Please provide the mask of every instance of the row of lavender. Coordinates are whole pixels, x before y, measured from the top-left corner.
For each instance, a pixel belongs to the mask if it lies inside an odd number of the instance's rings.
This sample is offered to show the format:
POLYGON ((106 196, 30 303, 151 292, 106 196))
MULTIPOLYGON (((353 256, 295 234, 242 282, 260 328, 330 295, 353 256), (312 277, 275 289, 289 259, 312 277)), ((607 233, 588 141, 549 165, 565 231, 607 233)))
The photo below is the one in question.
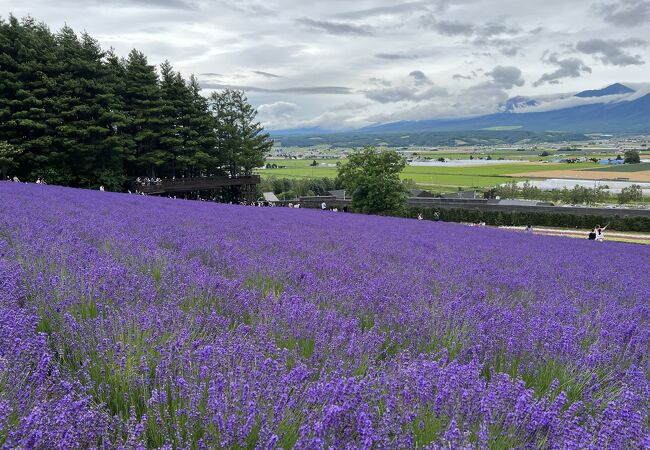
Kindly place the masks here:
POLYGON ((302 210, 241 207, 0 182, 0 444, 7 448, 165 447, 170 448, 400 448, 420 446, 463 448, 649 448, 650 439, 650 251, 648 247, 534 236, 448 224, 302 210))

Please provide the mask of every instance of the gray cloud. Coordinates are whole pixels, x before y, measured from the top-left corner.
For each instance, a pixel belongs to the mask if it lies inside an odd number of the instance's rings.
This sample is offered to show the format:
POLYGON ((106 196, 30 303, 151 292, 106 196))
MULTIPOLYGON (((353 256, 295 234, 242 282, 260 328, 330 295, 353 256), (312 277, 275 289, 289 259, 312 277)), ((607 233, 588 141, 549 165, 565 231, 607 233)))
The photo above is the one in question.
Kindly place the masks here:
POLYGON ((307 95, 316 94, 322 94, 345 95, 355 93, 352 89, 346 87, 334 86, 300 86, 272 89, 253 86, 237 85, 206 82, 208 83, 201 83, 202 89, 212 89, 216 90, 225 89, 236 89, 248 92, 273 93, 284 94, 303 94, 307 95))
POLYGON ((378 53, 374 56, 380 59, 391 60, 412 60, 420 58, 420 56, 416 54, 391 53, 378 53))
POLYGON ((469 75, 458 74, 454 74, 452 77, 453 80, 458 80, 456 81, 463 80, 468 80, 475 79, 477 75, 475 71, 471 71, 473 72, 469 75))
POLYGON ((373 89, 365 90, 364 95, 370 100, 381 103, 413 102, 417 103, 437 97, 444 97, 449 95, 446 89, 434 85, 428 77, 420 70, 416 70, 409 73, 407 78, 403 80, 398 84, 394 84, 386 80, 375 80, 374 83, 380 87, 373 89))
POLYGON ((431 2, 420 1, 414 2, 400 3, 389 6, 383 6, 347 12, 338 14, 337 17, 349 19, 359 19, 380 16, 404 15, 405 13, 425 9, 431 2))
POLYGON ((517 26, 510 26, 500 23, 496 23, 492 22, 487 24, 479 29, 479 33, 484 36, 490 37, 500 35, 514 35, 519 33, 523 30, 517 26))
POLYGON ((532 85, 536 87, 543 85, 544 83, 553 84, 559 84, 561 79, 566 78, 575 78, 579 77, 584 73, 590 73, 592 72, 591 68, 584 63, 580 58, 570 57, 564 59, 560 59, 557 53, 547 53, 541 58, 545 63, 557 66, 557 68, 554 72, 545 73, 532 85))
POLYGON ((260 75, 264 77, 271 78, 283 78, 280 76, 272 73, 261 71, 253 71, 251 72, 260 75))
POLYGON ((620 26, 636 26, 646 24, 650 21, 650 1, 646 0, 623 0, 617 3, 600 4, 595 7, 596 11, 600 14, 605 22, 620 26))
POLYGON ((348 35, 366 35, 368 36, 373 34, 369 26, 363 25, 356 25, 348 23, 328 21, 315 20, 308 18, 301 18, 297 20, 297 22, 307 27, 335 35, 347 34, 348 35))
POLYGON ((433 14, 428 14, 420 17, 420 24, 425 28, 433 30, 442 35, 449 36, 463 36, 467 37, 472 36, 475 32, 475 28, 473 24, 467 22, 463 22, 455 20, 438 20, 433 14))
POLYGON ((474 34, 475 30, 474 26, 469 23, 457 21, 442 20, 436 22, 434 28, 441 34, 449 36, 470 36, 474 34))
POLYGON ((593 55, 605 64, 618 66, 641 65, 646 63, 640 55, 632 55, 623 49, 630 47, 643 47, 647 45, 646 41, 639 39, 629 39, 621 41, 614 40, 592 39, 580 41, 576 44, 576 49, 583 53, 593 55))
POLYGON ((409 73, 409 77, 412 77, 417 85, 426 84, 430 84, 431 82, 429 78, 421 71, 420 70, 416 70, 409 73))
POLYGON ((369 99, 381 103, 393 103, 405 101, 412 102, 419 102, 432 99, 436 97, 447 96, 448 94, 446 89, 439 87, 431 87, 425 90, 421 91, 414 87, 402 85, 370 90, 365 91, 365 96, 369 99))
POLYGON ((519 68, 512 66, 495 66, 492 71, 486 73, 485 76, 491 77, 494 84, 499 87, 507 90, 517 86, 522 86, 526 83, 522 77, 522 72, 519 68))
MULTIPOLYGON (((172 9, 183 9, 187 10, 196 9, 196 2, 189 0, 121 0, 117 0, 112 3, 119 4, 130 5, 141 5, 154 6, 159 8, 172 9)), ((106 2, 96 1, 96 3, 104 4, 106 2)))

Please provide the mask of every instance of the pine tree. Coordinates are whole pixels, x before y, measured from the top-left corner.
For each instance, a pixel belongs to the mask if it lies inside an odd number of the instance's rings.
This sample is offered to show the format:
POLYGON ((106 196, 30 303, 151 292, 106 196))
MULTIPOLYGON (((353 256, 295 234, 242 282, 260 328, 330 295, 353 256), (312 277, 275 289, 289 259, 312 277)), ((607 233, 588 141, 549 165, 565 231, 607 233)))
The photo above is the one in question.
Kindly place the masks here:
POLYGON ((125 76, 126 70, 124 65, 111 48, 104 57, 102 75, 98 82, 104 86, 102 94, 97 97, 105 107, 101 109, 97 121, 98 126, 106 130, 105 138, 98 147, 95 156, 95 184, 102 185, 112 190, 119 190, 127 174, 126 169, 127 164, 134 159, 135 144, 131 136, 126 132, 127 120, 124 101, 125 89, 125 76))
POLYGON ((64 155, 54 145, 54 130, 57 123, 56 115, 51 110, 51 90, 55 71, 56 45, 53 35, 44 24, 39 24, 29 17, 21 22, 11 15, 7 24, 2 24, 2 39, 0 45, 1 58, 0 67, 0 140, 22 147, 23 152, 18 159, 17 175, 22 179, 35 179, 40 176, 54 182, 63 182, 67 180, 65 169, 61 164, 64 155))
POLYGON ((183 79, 179 73, 174 72, 173 68, 169 61, 164 61, 160 67, 160 84, 162 104, 161 115, 160 148, 167 156, 165 175, 176 177, 177 168, 184 171, 185 167, 186 146, 188 128, 187 117, 190 113, 191 104, 190 93, 183 79))
POLYGON ((198 80, 192 75, 189 80, 188 85, 190 110, 184 125, 187 129, 185 146, 187 150, 185 157, 190 176, 211 175, 222 175, 224 171, 225 160, 217 146, 217 139, 215 133, 215 121, 208 109, 208 100, 200 94, 201 90, 198 80))
POLYGON ((144 54, 136 50, 132 50, 127 58, 126 65, 124 95, 125 112, 127 117, 127 125, 125 129, 135 143, 135 154, 134 165, 130 166, 130 173, 144 175, 152 178, 157 176, 157 170, 164 165, 167 159, 165 154, 160 147, 162 103, 157 74, 154 67, 148 64, 147 59, 144 54))
POLYGON ((106 82, 107 69, 103 62, 104 53, 97 42, 85 33, 80 41, 70 27, 64 27, 56 36, 60 64, 55 86, 56 101, 54 106, 61 123, 56 129, 56 137, 58 146, 66 156, 66 165, 71 171, 71 183, 80 186, 92 186, 107 183, 113 188, 121 188, 121 182, 119 172, 110 177, 106 177, 105 168, 96 166, 100 159, 111 151, 110 143, 105 142, 114 134, 110 123, 106 123, 113 107, 111 100, 113 87, 106 82), (103 178, 117 178, 113 180, 106 179, 97 184, 98 175, 103 178))
POLYGON ((249 175, 255 167, 261 167, 265 161, 265 154, 271 149, 273 142, 268 133, 264 133, 261 124, 255 120, 257 112, 249 103, 243 91, 227 89, 219 93, 215 92, 210 97, 211 103, 210 107, 216 122, 217 146, 228 162, 228 171, 232 177, 241 174, 249 175))

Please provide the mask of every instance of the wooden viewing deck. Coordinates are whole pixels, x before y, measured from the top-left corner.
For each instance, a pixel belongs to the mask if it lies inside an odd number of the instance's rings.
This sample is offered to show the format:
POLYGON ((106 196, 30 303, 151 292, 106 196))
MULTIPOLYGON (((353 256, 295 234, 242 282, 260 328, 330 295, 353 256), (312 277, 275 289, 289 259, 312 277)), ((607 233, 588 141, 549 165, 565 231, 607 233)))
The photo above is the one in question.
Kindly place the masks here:
POLYGON ((246 176, 240 176, 232 177, 226 176, 171 179, 164 179, 157 183, 152 182, 146 183, 131 182, 131 186, 136 190, 143 193, 153 195, 186 193, 190 192, 214 190, 232 186, 252 186, 260 183, 260 177, 257 175, 250 175, 246 176))

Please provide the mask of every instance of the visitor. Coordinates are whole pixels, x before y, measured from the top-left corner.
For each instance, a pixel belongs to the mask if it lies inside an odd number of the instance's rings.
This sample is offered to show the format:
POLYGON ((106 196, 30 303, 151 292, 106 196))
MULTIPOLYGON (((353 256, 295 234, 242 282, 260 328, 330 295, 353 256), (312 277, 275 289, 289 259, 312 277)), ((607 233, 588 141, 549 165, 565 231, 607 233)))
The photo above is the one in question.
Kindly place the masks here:
POLYGON ((595 227, 596 228, 592 229, 588 235, 588 240, 595 240, 596 238, 596 232, 597 228, 595 227))
POLYGON ((14 176, 13 178, 13 182, 18 182, 20 181, 17 176, 14 176))
POLYGON ((293 208, 294 206, 292 202, 291 201, 288 205, 289 208, 293 208))
POLYGON ((436 222, 440 220, 440 213, 437 211, 435 211, 433 217, 434 221, 436 221, 436 222))
POLYGON ((525 229, 525 232, 532 235, 533 231, 532 225, 528 224, 525 229))
POLYGON ((423 221, 423 217, 421 213, 418 213, 417 218, 417 220, 421 221, 422 219, 423 221))
POLYGON ((604 231, 608 226, 607 224, 606 226, 601 228, 600 225, 598 225, 595 230, 596 234, 595 240, 599 242, 604 242, 604 231))
POLYGON ((327 206, 325 202, 322 202, 321 207, 321 208, 323 211, 327 209, 327 206))
POLYGON ((41 180, 40 177, 36 180, 36 184, 41 184, 41 180))
POLYGON ((104 192, 105 190, 103 185, 100 185, 99 190, 99 191, 104 192))

